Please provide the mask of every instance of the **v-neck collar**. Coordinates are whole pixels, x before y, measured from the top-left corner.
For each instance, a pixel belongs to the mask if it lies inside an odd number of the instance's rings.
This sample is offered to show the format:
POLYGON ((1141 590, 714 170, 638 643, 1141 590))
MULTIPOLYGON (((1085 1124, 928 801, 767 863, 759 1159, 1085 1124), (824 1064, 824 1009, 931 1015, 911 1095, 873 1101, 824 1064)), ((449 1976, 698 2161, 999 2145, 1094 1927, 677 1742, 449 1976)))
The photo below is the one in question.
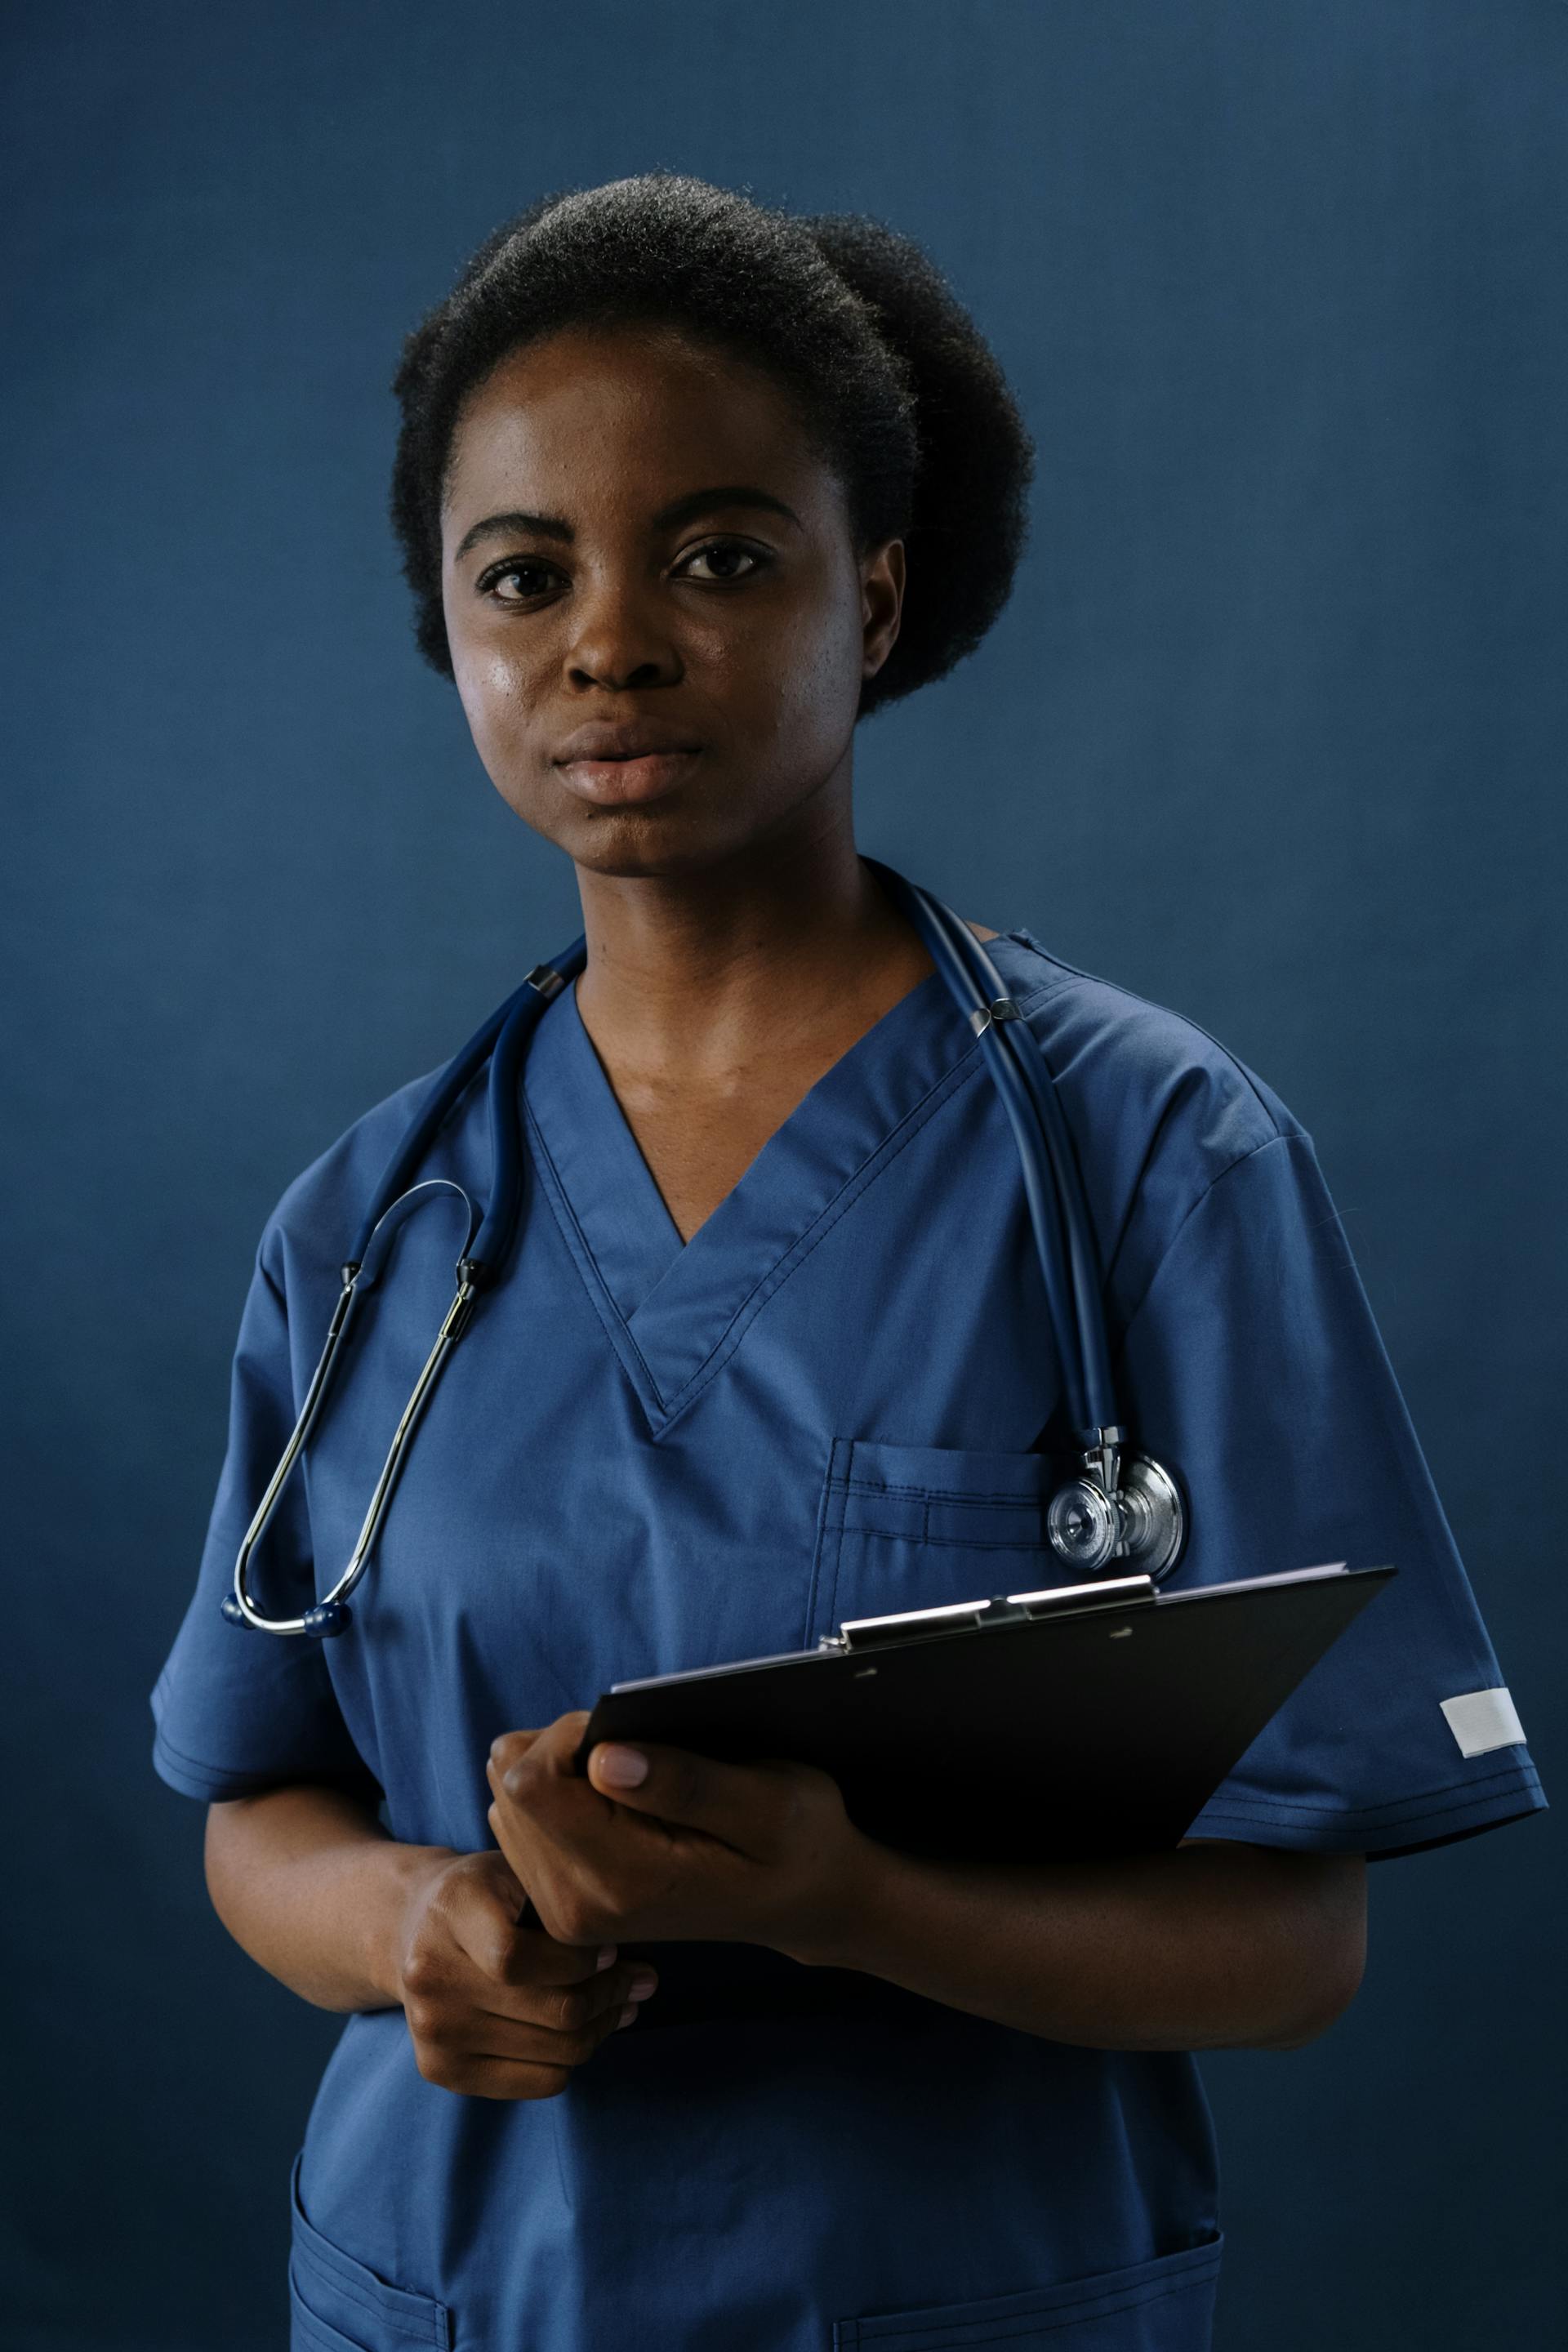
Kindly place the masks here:
MULTIPOLYGON (((579 1014, 574 986, 564 988, 539 1020, 525 1064, 523 1087, 530 1148, 535 1168, 587 1291, 658 1434, 686 1408, 732 1353, 754 1316, 884 1163, 982 1066, 977 1040, 934 971, 900 998, 810 1087, 710 1214, 683 1244, 579 1014)), ((1041 968, 1013 933, 985 943, 1005 980, 1031 981, 1041 968)))

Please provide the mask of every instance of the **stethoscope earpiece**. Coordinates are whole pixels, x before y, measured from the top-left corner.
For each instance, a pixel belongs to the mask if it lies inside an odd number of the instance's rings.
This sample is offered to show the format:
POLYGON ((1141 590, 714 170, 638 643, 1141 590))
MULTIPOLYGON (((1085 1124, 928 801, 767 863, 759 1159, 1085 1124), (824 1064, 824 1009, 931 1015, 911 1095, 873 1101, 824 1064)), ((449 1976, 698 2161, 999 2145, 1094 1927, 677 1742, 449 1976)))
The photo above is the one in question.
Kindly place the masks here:
POLYGON ((306 1635, 319 1639, 333 1638, 347 1631, 353 1613, 345 1602, 330 1601, 320 1603, 304 1612, 302 1629, 306 1635))

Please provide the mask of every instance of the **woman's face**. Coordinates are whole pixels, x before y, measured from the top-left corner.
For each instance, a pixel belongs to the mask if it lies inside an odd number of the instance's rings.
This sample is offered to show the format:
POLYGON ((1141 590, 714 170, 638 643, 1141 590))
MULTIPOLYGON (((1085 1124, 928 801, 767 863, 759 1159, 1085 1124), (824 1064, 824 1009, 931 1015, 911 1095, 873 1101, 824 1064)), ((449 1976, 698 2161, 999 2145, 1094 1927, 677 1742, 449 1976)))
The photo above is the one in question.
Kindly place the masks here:
POLYGON ((786 393, 762 371, 655 327, 565 331, 505 358, 468 398, 458 423, 443 516, 443 599, 456 681, 481 761, 504 800, 531 827, 592 871, 624 876, 687 873, 841 818, 848 804, 855 719, 861 683, 885 662, 897 635, 904 573, 900 541, 856 559, 841 484, 807 446, 786 393))

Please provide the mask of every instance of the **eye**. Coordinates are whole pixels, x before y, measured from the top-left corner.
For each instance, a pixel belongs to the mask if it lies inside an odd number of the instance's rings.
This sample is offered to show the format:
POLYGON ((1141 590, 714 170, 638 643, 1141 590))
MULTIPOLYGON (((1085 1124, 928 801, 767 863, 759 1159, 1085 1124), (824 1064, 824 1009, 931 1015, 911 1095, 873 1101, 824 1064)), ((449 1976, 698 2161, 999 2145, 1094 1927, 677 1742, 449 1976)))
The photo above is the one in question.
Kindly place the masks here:
MULTIPOLYGON (((743 571, 722 570, 705 575, 709 584, 723 584, 751 577, 770 561, 765 555, 738 541, 721 539, 706 542, 682 562, 686 564, 716 560, 725 565, 739 556, 749 568, 743 571)), ((688 573, 689 577, 702 579, 703 575, 688 573)))
POLYGON ((489 567, 476 581, 476 592, 484 594, 493 594, 502 582, 514 581, 521 583, 518 594, 496 595, 495 601, 502 604, 513 604, 530 601, 549 587, 552 578, 552 568, 530 559, 508 558, 489 567))

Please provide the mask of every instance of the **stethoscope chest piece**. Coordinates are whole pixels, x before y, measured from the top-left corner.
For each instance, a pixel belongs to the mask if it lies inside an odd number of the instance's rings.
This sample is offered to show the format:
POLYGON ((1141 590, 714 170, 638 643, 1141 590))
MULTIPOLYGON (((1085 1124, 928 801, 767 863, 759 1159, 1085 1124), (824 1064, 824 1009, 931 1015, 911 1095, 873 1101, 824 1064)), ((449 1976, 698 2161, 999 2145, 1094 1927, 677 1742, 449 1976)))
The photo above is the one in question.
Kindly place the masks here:
POLYGON ((1093 1575, 1112 1565, 1158 1580, 1174 1567, 1185 1537, 1185 1514, 1178 1488, 1163 1466, 1142 1453, 1113 1459, 1110 1486, 1097 1469, 1107 1449, 1100 1449, 1095 1473, 1088 1469, 1056 1490, 1047 1506, 1046 1518, 1047 1539, 1058 1558, 1077 1572, 1093 1575))

